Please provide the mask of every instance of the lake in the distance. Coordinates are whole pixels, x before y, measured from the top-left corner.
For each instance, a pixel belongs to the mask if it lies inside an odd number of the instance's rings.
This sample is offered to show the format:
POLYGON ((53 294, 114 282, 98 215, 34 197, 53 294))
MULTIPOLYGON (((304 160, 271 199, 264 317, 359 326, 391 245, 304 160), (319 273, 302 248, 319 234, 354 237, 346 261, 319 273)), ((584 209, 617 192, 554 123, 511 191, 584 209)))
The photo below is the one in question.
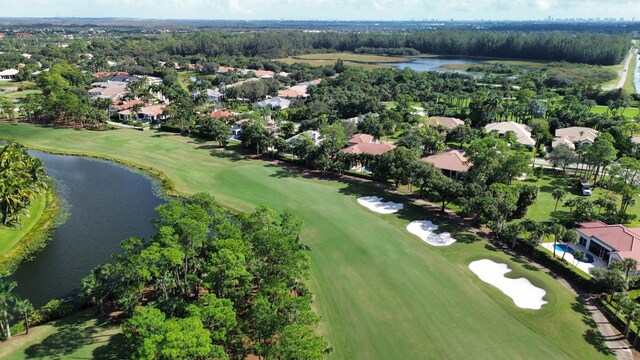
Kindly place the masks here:
POLYGON ((481 62, 476 60, 463 58, 447 57, 432 57, 428 58, 417 58, 411 61, 395 63, 380 63, 377 65, 385 65, 392 66, 399 69, 410 68, 416 71, 447 71, 445 70, 438 69, 439 67, 447 65, 462 64, 478 64, 481 62))
POLYGON ((56 180, 62 196, 68 205, 68 220, 56 229, 53 237, 44 250, 36 254, 33 260, 23 263, 10 278, 18 282, 17 295, 29 299, 37 308, 53 298, 66 295, 80 288, 82 278, 88 275, 93 268, 111 260, 111 255, 119 250, 119 244, 128 237, 135 236, 148 239, 154 232, 151 221, 155 216, 154 208, 164 202, 154 191, 152 181, 142 175, 110 162, 82 157, 54 155, 31 150, 31 154, 41 159, 47 168, 48 174, 56 180))

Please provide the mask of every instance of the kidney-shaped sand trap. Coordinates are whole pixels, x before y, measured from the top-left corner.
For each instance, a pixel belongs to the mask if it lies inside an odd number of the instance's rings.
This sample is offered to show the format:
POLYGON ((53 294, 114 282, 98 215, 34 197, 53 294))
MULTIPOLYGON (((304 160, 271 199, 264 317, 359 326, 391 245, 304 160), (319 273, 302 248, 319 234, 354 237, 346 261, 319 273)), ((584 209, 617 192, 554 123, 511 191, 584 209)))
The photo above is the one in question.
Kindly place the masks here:
POLYGON ((411 233, 417 236, 424 241, 431 245, 436 246, 448 246, 452 244, 456 241, 448 232, 437 234, 435 232, 438 228, 438 226, 427 220, 420 221, 414 221, 407 225, 406 229, 411 233))
POLYGON ((496 287, 506 295, 512 298, 516 306, 521 308, 537 310, 548 302, 543 300, 546 291, 531 284, 529 280, 524 278, 513 279, 503 276, 512 270, 505 264, 501 263, 497 263, 491 260, 485 259, 481 259, 473 262, 469 264, 469 268, 482 280, 496 287))
POLYGON ((391 202, 383 202, 382 198, 374 196, 369 196, 365 197, 361 197, 357 199, 358 203, 362 205, 375 212, 383 214, 390 214, 395 213, 403 208, 403 204, 399 203, 391 202))

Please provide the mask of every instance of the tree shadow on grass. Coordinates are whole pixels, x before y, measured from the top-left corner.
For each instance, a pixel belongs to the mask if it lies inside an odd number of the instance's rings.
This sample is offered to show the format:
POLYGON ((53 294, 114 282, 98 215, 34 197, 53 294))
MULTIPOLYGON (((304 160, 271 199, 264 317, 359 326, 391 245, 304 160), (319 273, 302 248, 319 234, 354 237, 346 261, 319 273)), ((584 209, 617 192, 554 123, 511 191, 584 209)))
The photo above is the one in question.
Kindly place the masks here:
POLYGON ((596 350, 606 355, 614 355, 614 353, 607 345, 604 340, 600 332, 596 329, 588 329, 583 335, 583 337, 589 344, 593 345, 596 350))
POLYGON ((267 167, 275 167, 279 168, 275 170, 275 172, 268 176, 278 178, 298 178, 302 176, 299 173, 285 169, 279 166, 275 165, 270 165, 267 167))
POLYGON ((196 149, 203 150, 210 150, 210 155, 217 158, 229 160, 233 162, 248 160, 245 156, 234 151, 227 150, 219 146, 215 145, 201 145, 196 147, 196 149))
POLYGON ((87 322, 91 320, 93 314, 87 313, 71 318, 63 319, 56 322, 52 325, 56 328, 56 332, 50 335, 37 344, 32 345, 25 350, 26 357, 29 359, 36 359, 48 357, 56 359, 65 359, 78 350, 93 343, 109 341, 107 335, 96 335, 101 331, 103 326, 108 326, 103 323, 99 323, 94 325, 88 325, 87 322))
POLYGON ((125 345, 125 339, 124 335, 120 333, 110 337, 107 344, 98 347, 94 350, 92 355, 94 359, 117 360, 128 358, 125 345))

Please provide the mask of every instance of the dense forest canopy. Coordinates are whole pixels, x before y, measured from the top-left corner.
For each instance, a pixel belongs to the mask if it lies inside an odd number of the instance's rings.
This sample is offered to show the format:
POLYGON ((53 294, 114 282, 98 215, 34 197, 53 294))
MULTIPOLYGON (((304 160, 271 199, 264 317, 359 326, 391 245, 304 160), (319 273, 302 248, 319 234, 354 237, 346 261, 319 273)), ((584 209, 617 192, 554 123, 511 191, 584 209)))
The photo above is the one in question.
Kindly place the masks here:
MULTIPOLYGON (((275 30, 260 32, 227 32, 223 31, 150 34, 131 33, 126 35, 112 34, 87 36, 87 41, 71 41, 66 49, 59 47, 57 42, 65 42, 64 38, 51 35, 44 41, 39 36, 31 39, 8 39, 0 43, 0 50, 9 53, 17 50, 28 52, 41 62, 45 58, 65 59, 69 61, 80 54, 91 52, 95 57, 94 62, 113 58, 124 59, 123 64, 132 63, 135 58, 140 66, 142 58, 155 59, 163 55, 197 58, 250 57, 277 58, 312 52, 340 51, 395 55, 434 54, 456 56, 471 56, 558 61, 603 65, 610 65, 620 63, 629 49, 631 34, 610 33, 495 31, 454 30, 423 31, 406 33, 398 32, 377 33, 371 32, 313 32, 275 30)), ((7 65, 21 59, 20 55, 12 54, 13 58, 0 57, 0 63, 7 65)))
POLYGON ((164 39, 163 46, 170 54, 189 55, 201 54, 208 56, 234 55, 275 57, 289 55, 306 51, 330 50, 339 51, 354 51, 360 48, 412 48, 422 53, 447 55, 476 56, 577 62, 582 63, 608 65, 621 62, 629 48, 630 39, 629 35, 616 35, 595 33, 537 32, 511 32, 442 30, 406 34, 390 33, 385 34, 373 33, 343 33, 267 32, 243 34, 200 33, 185 35, 179 35, 164 39))

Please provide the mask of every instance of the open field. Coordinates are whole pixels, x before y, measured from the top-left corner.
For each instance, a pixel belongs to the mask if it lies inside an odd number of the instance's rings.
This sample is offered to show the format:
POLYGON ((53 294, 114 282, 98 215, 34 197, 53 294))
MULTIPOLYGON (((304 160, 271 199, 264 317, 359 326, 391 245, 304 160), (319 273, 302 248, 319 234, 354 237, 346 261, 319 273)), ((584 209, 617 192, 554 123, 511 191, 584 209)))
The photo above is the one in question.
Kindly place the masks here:
MULTIPOLYGON (((625 110, 621 113, 625 118, 629 119, 633 119, 638 116, 640 115, 640 108, 630 108, 632 107, 624 109, 625 110)), ((600 114, 605 113, 609 110, 607 106, 594 106, 591 110, 592 113, 600 114)))
POLYGON ((346 53, 320 53, 318 54, 310 54, 295 56, 292 57, 296 59, 315 60, 330 60, 334 62, 339 59, 342 59, 344 61, 356 62, 373 63, 385 63, 404 62, 410 60, 409 58, 405 57, 385 56, 364 54, 346 53))
MULTIPOLYGON (((319 59, 304 59, 294 58, 288 57, 290 58, 274 59, 277 61, 288 64, 301 63, 305 63, 316 67, 329 66, 333 66, 337 60, 319 59)), ((343 61, 344 65, 354 67, 361 67, 368 70, 387 67, 388 66, 381 65, 362 63, 355 62, 349 61, 343 61)))
POLYGON ((121 334, 119 326, 95 318, 93 311, 87 310, 63 319, 41 326, 30 329, 29 336, 19 334, 10 341, 3 343, 0 347, 0 358, 9 360, 32 359, 126 359, 122 346, 124 338, 121 334))
POLYGON ((2 257, 18 243, 34 226, 38 221, 45 210, 46 200, 46 194, 38 194, 34 199, 28 208, 28 212, 29 216, 25 215, 20 216, 20 223, 14 226, 4 227, 0 226, 0 257, 2 257))
POLYGON ((307 224, 300 240, 310 246, 311 268, 311 287, 315 295, 315 305, 322 318, 322 330, 334 348, 332 359, 406 359, 423 358, 446 359, 596 359, 613 357, 603 345, 594 323, 574 296, 549 275, 494 249, 491 245, 466 232, 457 224, 446 222, 434 214, 408 204, 396 214, 383 215, 372 212, 357 203, 356 197, 378 195, 388 201, 403 202, 406 198, 390 196, 369 185, 354 182, 310 179, 263 161, 251 160, 232 152, 218 150, 213 144, 174 134, 125 130, 93 132, 0 123, 0 137, 46 150, 115 158, 158 169, 175 181, 177 190, 187 193, 206 191, 212 193, 223 204, 242 211, 249 211, 259 204, 266 204, 278 210, 290 208, 307 224), (548 292, 543 299, 550 302, 538 311, 521 309, 497 289, 479 280, 467 267, 470 262, 484 258, 505 263, 513 270, 508 277, 525 277, 548 292), (459 241, 446 248, 432 248, 404 229, 412 220, 431 220, 459 241))
MULTIPOLYGON (((539 192, 538 199, 529 209, 526 217, 535 220, 549 220, 553 212, 556 202, 551 195, 552 191, 557 188, 562 188, 567 192, 567 196, 559 202, 557 212, 559 217, 567 217, 569 214, 569 209, 563 205, 568 200, 572 198, 585 197, 579 194, 576 184, 577 180, 572 176, 573 170, 567 171, 572 175, 563 175, 560 170, 555 171, 550 169, 545 169, 543 176, 537 181, 533 174, 529 174, 528 178, 520 183, 536 185, 540 188, 539 192)), ((605 196, 608 191, 598 187, 593 188, 593 195, 587 198, 592 201, 600 197, 605 196)), ((640 200, 637 203, 629 208, 628 213, 633 214, 640 214, 640 200)), ((636 227, 640 226, 640 218, 636 218, 629 226, 636 227)))

